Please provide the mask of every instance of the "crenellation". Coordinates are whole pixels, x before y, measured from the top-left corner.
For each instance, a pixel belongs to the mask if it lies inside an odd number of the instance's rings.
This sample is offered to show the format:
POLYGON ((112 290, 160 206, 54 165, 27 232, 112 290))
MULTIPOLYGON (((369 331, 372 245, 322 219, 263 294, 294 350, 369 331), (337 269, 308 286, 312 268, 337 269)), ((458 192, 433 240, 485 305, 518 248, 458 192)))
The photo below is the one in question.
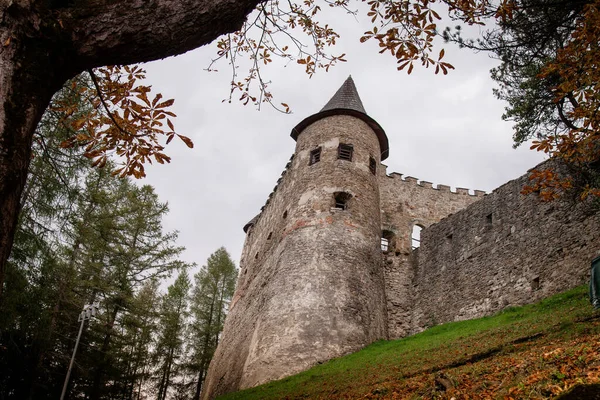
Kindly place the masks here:
MULTIPOLYGON (((403 173, 393 172, 389 174, 384 174, 385 177, 395 179, 399 178, 402 183, 411 185, 415 185, 421 188, 447 192, 458 195, 468 195, 474 197, 481 197, 487 193, 484 191, 457 187, 455 191, 451 190, 451 186, 442 184, 438 184, 434 186, 432 182, 420 180, 417 178, 410 176, 405 176, 403 173)), ((383 164, 380 165, 384 166, 383 164)))

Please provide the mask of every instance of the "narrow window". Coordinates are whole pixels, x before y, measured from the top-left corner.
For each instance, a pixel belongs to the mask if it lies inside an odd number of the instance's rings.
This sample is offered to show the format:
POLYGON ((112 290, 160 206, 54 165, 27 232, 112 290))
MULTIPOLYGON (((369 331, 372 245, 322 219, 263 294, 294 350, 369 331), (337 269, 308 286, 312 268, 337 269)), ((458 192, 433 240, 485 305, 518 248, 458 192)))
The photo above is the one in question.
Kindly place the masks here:
POLYGON ((384 252, 388 252, 389 246, 389 241, 387 238, 383 237, 381 239, 381 250, 384 252))
POLYGON ((376 160, 372 157, 370 157, 369 164, 369 168, 372 174, 375 175, 376 175, 376 160))
POLYGON ((344 192, 335 192, 334 195, 334 208, 344 210, 346 210, 348 205, 348 201, 351 199, 352 195, 348 193, 344 192))
POLYGON ((268 235, 267 240, 270 240, 272 237, 272 233, 271 231, 268 235))
POLYGON ((486 216, 486 224, 488 225, 492 225, 493 221, 493 217, 491 213, 486 216))
POLYGON ((283 215, 283 219, 286 219, 288 215, 287 209, 286 211, 284 211, 283 215))
POLYGON ((412 249, 416 249, 420 247, 420 238, 422 227, 418 225, 414 225, 412 231, 411 239, 412 249))
POLYGON ((535 277, 531 282, 531 290, 534 291, 539 290, 540 288, 540 279, 539 277, 535 277))
POLYGON ((352 161, 353 151, 353 146, 349 144, 339 144, 338 151, 338 159, 346 160, 348 161, 352 161))
POLYGON ((312 165, 320 161, 321 151, 321 147, 318 147, 310 152, 309 166, 310 165, 312 165))
POLYGON ((255 255, 255 259, 258 259, 259 254, 258 251, 255 255))
POLYGON ((384 253, 391 252, 395 251, 395 236, 393 232, 388 230, 383 230, 381 236, 381 248, 384 253))

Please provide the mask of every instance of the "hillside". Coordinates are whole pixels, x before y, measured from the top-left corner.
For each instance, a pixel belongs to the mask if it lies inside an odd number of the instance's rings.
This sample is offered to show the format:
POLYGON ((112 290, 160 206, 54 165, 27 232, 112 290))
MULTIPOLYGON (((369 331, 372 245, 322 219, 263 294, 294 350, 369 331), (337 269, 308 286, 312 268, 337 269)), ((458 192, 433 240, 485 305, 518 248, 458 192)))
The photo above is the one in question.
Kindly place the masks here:
POLYGON ((496 315, 475 320, 450 323, 433 327, 417 335, 394 341, 379 341, 356 353, 324 363, 300 374, 254 388, 220 397, 220 399, 385 399, 453 399, 496 398, 509 399, 526 398, 537 399, 555 397, 566 399, 600 399, 600 312, 593 310, 588 301, 587 287, 580 287, 531 305, 509 308, 496 315))

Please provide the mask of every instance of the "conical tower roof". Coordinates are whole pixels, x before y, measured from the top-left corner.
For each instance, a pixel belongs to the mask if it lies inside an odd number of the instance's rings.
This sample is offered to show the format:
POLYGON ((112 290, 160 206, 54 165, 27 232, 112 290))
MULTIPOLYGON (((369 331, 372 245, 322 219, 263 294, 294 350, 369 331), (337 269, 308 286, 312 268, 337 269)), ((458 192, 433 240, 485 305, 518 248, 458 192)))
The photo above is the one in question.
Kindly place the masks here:
POLYGON ((295 141, 300 133, 311 124, 325 117, 336 115, 352 115, 366 122, 373 130, 378 137, 381 151, 381 159, 382 161, 388 157, 389 153, 389 146, 387 137, 382 127, 373 119, 367 115, 353 80, 350 75, 339 89, 321 110, 321 111, 306 118, 302 121, 292 130, 291 135, 295 141))
POLYGON ((360 98, 353 80, 350 75, 347 79, 320 112, 335 109, 345 109, 354 110, 366 114, 364 107, 360 98))

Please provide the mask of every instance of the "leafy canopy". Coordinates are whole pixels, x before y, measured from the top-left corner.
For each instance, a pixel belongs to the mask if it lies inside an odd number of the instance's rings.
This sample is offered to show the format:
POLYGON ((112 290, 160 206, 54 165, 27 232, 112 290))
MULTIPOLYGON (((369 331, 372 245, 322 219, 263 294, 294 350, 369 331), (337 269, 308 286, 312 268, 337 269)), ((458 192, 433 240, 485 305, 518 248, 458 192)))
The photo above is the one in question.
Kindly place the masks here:
MULTIPOLYGON (((600 196, 600 180, 597 173, 598 147, 599 68, 600 0, 407 0, 393 1, 371 0, 367 2, 366 15, 374 26, 361 35, 360 42, 376 41, 381 53, 392 55, 397 61, 397 68, 410 74, 416 64, 447 74, 454 67, 444 60, 445 50, 434 47, 434 40, 442 30, 445 39, 473 49, 493 52, 502 63, 491 72, 499 86, 495 91, 497 97, 508 102, 504 118, 514 122, 515 147, 533 138, 532 148, 564 161, 571 170, 571 177, 566 178, 552 170, 534 171, 524 193, 538 192, 543 200, 551 200, 576 187, 581 199, 600 196), (487 25, 487 29, 475 40, 463 39, 459 25, 454 29, 440 29, 444 7, 450 19, 468 25, 487 25)), ((349 0, 305 0, 301 2, 270 0, 259 4, 239 31, 222 37, 217 42, 217 55, 207 68, 212 71, 220 59, 232 64, 232 77, 229 100, 239 93, 239 101, 258 106, 266 102, 283 112, 291 111, 286 103, 276 104, 268 87, 270 81, 265 78, 265 68, 276 58, 299 64, 310 77, 320 69, 327 71, 339 62, 346 62, 345 54, 334 55, 332 48, 340 37, 332 25, 321 20, 333 14, 324 12, 324 7, 356 16, 360 13, 349 0), (245 75, 238 72, 242 58, 250 59, 250 67, 245 75)), ((89 71, 90 82, 78 88, 92 106, 90 112, 70 122, 78 133, 64 142, 63 146, 85 145, 85 157, 93 159, 94 165, 102 167, 111 155, 121 158, 121 166, 114 173, 143 177, 145 162, 165 163, 171 160, 164 152, 165 146, 176 136, 192 147, 190 139, 175 132, 171 118, 175 116, 169 109, 174 100, 163 100, 161 94, 150 97, 150 87, 139 83, 146 75, 139 66, 113 67, 89 71)), ((69 104, 59 103, 53 106, 69 114, 77 112, 69 104)))
POLYGON ((163 100, 162 94, 151 95, 151 87, 139 83, 145 79, 146 73, 140 66, 110 66, 88 71, 87 76, 70 81, 71 89, 87 100, 88 105, 86 113, 79 112, 80 104, 72 101, 58 98, 49 106, 52 111, 61 113, 64 117, 60 122, 68 125, 75 133, 60 144, 66 148, 81 146, 85 148, 83 155, 87 158, 93 160, 92 166, 104 167, 111 156, 120 161, 120 166, 113 171, 115 175, 141 178, 145 176, 144 164, 155 161, 161 164, 170 162, 171 158, 164 153, 165 147, 176 137, 180 138, 188 147, 193 148, 193 142, 187 137, 176 133, 172 120, 176 115, 169 109, 174 103, 173 99, 163 100), (77 118, 73 118, 73 114, 78 114, 77 118))

